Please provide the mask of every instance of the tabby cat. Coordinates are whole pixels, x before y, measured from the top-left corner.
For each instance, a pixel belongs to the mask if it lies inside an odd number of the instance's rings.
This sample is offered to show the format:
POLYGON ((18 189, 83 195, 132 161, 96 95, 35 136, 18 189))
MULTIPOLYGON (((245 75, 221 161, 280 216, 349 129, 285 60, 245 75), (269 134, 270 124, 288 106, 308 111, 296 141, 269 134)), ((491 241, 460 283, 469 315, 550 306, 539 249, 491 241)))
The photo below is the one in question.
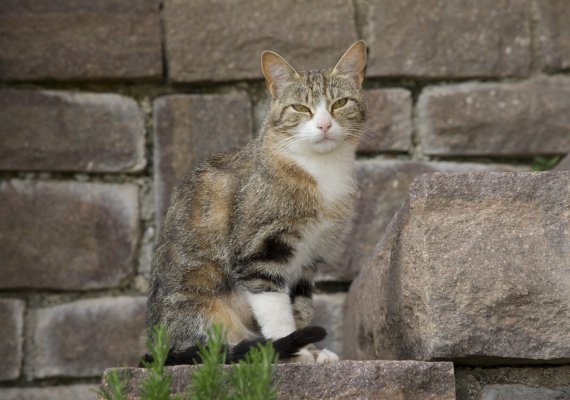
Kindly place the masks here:
POLYGON ((245 147, 216 155, 187 174, 175 189, 157 244, 152 264, 150 292, 147 307, 147 327, 165 323, 172 345, 168 364, 195 362, 195 344, 205 342, 207 330, 214 324, 222 324, 229 344, 227 361, 236 361, 253 342, 272 340, 281 358, 290 358, 294 361, 326 363, 339 360, 332 351, 316 349, 311 343, 322 339, 326 333, 320 327, 310 327, 313 312, 312 297, 317 266, 334 257, 350 217, 355 193, 353 167, 356 149, 365 122, 365 106, 361 92, 367 50, 362 40, 351 46, 332 69, 298 72, 278 54, 270 51, 262 52, 261 65, 272 100, 261 134, 245 147))

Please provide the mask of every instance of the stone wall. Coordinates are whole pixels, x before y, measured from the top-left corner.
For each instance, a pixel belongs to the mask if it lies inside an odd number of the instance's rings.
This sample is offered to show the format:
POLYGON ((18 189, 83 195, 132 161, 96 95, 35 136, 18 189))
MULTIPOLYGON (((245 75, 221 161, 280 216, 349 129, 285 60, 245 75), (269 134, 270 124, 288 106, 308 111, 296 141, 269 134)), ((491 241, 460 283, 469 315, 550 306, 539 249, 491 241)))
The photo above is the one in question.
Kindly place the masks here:
POLYGON ((570 3, 564 0, 490 0, 468 1, 349 0, 212 2, 205 0, 95 0, 9 1, 0 1, 0 276, 0 398, 89 398, 105 367, 134 365, 143 348, 143 315, 152 245, 168 202, 169 191, 183 172, 212 153, 247 142, 257 134, 268 102, 258 60, 262 49, 275 49, 299 69, 332 66, 349 44, 360 38, 367 41, 369 56, 365 86, 370 116, 368 136, 361 146, 357 170, 361 192, 350 238, 342 259, 320 272, 316 302, 318 322, 330 328, 329 346, 342 354, 341 325, 345 292, 407 194, 410 182, 418 175, 431 172, 451 172, 528 170, 534 157, 570 153, 570 3))

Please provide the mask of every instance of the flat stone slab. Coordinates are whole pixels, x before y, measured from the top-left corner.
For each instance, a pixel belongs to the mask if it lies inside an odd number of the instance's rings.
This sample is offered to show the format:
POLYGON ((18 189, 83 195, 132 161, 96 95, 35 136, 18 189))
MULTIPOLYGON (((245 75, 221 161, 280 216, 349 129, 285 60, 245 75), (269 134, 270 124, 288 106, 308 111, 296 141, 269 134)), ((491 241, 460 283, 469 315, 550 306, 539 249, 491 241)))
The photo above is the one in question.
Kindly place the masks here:
POLYGON ((486 173, 448 174, 437 173, 421 176, 411 184, 408 200, 388 227, 386 234, 351 287, 347 300, 345 319, 344 350, 347 357, 359 359, 393 359, 448 360, 471 365, 529 364, 558 364, 570 361, 570 336, 567 331, 570 309, 570 172, 508 173, 491 172, 486 173))
MULTIPOLYGON (((338 363, 324 365, 282 364, 277 366, 275 378, 281 380, 278 392, 278 399, 379 399, 402 400, 406 399, 425 400, 455 400, 455 389, 453 363, 444 362, 431 363, 414 361, 342 361, 338 363)), ((140 399, 140 383, 146 375, 146 369, 126 368, 120 370, 128 380, 128 389, 129 399, 136 400, 140 399)), ((185 392, 190 381, 189 377, 195 366, 177 366, 169 368, 173 377, 172 388, 173 394, 185 392)), ((106 387, 107 370, 104 375, 102 386, 106 387)))

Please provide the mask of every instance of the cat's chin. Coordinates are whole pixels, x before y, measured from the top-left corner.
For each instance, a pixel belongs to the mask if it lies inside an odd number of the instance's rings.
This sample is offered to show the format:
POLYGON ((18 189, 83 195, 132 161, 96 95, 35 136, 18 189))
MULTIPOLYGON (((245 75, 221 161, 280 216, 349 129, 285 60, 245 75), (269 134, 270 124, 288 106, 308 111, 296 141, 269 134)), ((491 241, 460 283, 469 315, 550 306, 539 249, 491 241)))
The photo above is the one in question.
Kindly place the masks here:
POLYGON ((312 150, 318 153, 323 154, 331 152, 337 148, 340 144, 338 140, 332 139, 325 139, 311 144, 312 150))

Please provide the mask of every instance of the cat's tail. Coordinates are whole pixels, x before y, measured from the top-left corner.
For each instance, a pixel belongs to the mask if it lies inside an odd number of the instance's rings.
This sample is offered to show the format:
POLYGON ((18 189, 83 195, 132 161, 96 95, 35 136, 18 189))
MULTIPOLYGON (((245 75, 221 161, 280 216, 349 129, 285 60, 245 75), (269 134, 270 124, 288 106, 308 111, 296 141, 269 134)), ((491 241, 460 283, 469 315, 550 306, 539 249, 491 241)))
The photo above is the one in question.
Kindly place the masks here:
MULTIPOLYGON (((304 347, 310 344, 323 340, 327 334, 324 328, 317 326, 311 326, 303 328, 297 330, 285 337, 271 341, 276 352, 280 360, 289 359, 295 357, 296 353, 304 347)), ((263 344, 271 340, 260 337, 255 339, 245 340, 227 349, 225 364, 237 362, 244 358, 250 349, 259 344, 263 344)), ((183 351, 175 352, 170 350, 164 365, 201 364, 202 360, 199 354, 199 349, 196 345, 183 351)), ((152 362, 152 356, 146 354, 143 358, 143 362, 147 363, 152 362)), ((141 361, 140 368, 143 364, 141 361)))

